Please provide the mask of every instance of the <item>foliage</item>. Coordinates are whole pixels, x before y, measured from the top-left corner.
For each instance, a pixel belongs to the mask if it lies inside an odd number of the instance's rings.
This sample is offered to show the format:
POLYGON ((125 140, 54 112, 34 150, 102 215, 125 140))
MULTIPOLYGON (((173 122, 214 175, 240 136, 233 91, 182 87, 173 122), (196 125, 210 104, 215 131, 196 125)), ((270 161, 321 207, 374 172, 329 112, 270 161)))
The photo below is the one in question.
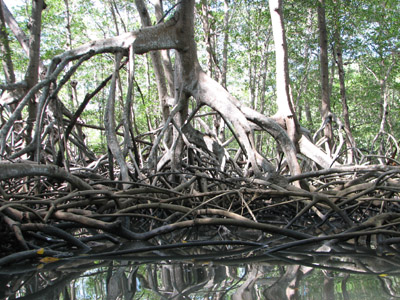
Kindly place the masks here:
MULTIPOLYGON (((387 1, 381 4, 374 1, 346 1, 339 5, 339 1, 327 1, 327 16, 330 44, 334 45, 333 36, 336 23, 340 23, 345 63, 346 82, 353 133, 360 147, 370 148, 372 139, 379 129, 380 115, 374 112, 380 109, 380 86, 367 67, 382 79, 390 64, 394 64, 387 83, 390 105, 390 121, 392 125, 386 128, 390 134, 399 139, 398 123, 399 98, 398 87, 399 69, 397 61, 400 42, 398 38, 399 21, 398 14, 400 9, 397 1, 387 1)), ((274 114, 274 81, 275 75, 273 55, 273 40, 268 37, 271 29, 269 12, 265 1, 243 1, 231 2, 233 14, 230 20, 229 31, 230 39, 228 59, 228 88, 240 101, 259 106, 264 105, 264 114, 274 114), (266 75, 265 104, 261 104, 261 73, 266 75)), ((315 130, 320 126, 318 105, 320 101, 318 46, 315 2, 310 1, 284 3, 285 23, 288 41, 292 92, 303 124, 311 130, 315 130), (311 120, 306 120, 305 102, 310 109, 311 120)), ((116 35, 116 31, 137 29, 140 25, 134 5, 121 1, 113 2, 119 13, 117 20, 113 20, 109 5, 105 2, 76 0, 68 1, 71 18, 70 30, 72 39, 72 48, 91 40, 116 35)), ((43 25, 41 54, 42 60, 46 61, 68 49, 66 6, 62 1, 48 0, 46 9, 43 14, 43 25)), ((135 116, 139 132, 148 131, 145 115, 151 113, 148 117, 152 121, 159 115, 156 90, 151 69, 144 58, 138 58, 136 77, 144 97, 135 91, 135 116)), ((90 61, 73 76, 78 82, 78 94, 80 99, 111 73, 110 57, 105 56, 90 61)), ((215 36, 215 51, 219 62, 222 54, 223 9, 221 1, 211 1, 209 5, 211 10, 208 16, 215 36)), ((14 64, 20 79, 26 69, 27 57, 22 52, 12 35, 10 35, 14 64)), ((337 72, 331 57, 332 81, 332 111, 340 117, 342 112, 339 96, 337 72)), ((30 4, 27 0, 23 5, 11 7, 22 29, 26 29, 30 11, 30 4)), ((197 23, 197 40, 200 52, 200 60, 205 62, 206 53, 202 37, 201 23, 197 23)), ((101 122, 101 114, 91 114, 89 109, 84 115, 86 122, 93 124, 101 122)), ((68 90, 61 94, 63 102, 72 109, 68 90)), ((104 108, 99 97, 92 100, 93 109, 104 108)), ((152 128, 159 126, 159 122, 152 122, 152 128)), ((198 13, 201 14, 200 5, 197 4, 198 13)), ((165 3, 165 10, 172 4, 165 3)))

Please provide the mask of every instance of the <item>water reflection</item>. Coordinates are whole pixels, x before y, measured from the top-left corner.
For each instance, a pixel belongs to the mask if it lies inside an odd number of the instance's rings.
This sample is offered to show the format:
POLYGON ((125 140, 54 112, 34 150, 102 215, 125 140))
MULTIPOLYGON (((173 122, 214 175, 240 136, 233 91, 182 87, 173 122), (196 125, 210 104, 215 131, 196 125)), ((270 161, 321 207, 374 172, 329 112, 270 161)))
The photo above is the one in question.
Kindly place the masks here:
POLYGON ((154 251, 146 254, 116 257, 113 261, 108 257, 81 256, 45 264, 19 265, 0 269, 0 299, 44 299, 48 300, 59 299, 105 299, 109 300, 126 299, 242 299, 246 300, 267 299, 390 299, 400 297, 399 276, 397 269, 400 262, 397 256, 390 253, 378 256, 370 251, 337 251, 333 254, 331 250, 321 248, 311 251, 288 251, 271 254, 253 247, 243 247, 235 249, 224 247, 216 253, 205 253, 196 248, 177 251, 154 251))

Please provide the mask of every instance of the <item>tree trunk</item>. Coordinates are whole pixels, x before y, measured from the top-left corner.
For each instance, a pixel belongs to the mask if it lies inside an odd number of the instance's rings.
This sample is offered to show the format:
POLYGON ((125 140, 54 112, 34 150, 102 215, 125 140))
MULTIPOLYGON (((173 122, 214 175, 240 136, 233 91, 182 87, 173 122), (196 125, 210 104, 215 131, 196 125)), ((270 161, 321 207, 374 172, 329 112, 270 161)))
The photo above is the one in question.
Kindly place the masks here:
POLYGON ((0 5, 0 47, 2 54, 2 61, 6 82, 7 84, 14 83, 16 82, 13 63, 11 57, 11 50, 9 44, 8 35, 6 29, 6 25, 3 13, 3 4, 1 0, 0 5))
MULTIPOLYGON (((372 147, 371 152, 375 144, 378 139, 382 134, 386 133, 385 129, 388 124, 388 120, 389 108, 388 110, 389 102, 389 91, 387 86, 387 82, 394 66, 396 65, 397 61, 396 53, 392 53, 392 61, 389 66, 386 67, 384 62, 383 64, 382 62, 383 68, 381 77, 377 74, 370 68, 368 66, 364 65, 369 72, 373 75, 380 87, 380 100, 381 104, 380 111, 380 123, 379 130, 372 142, 372 147)), ((383 148, 382 151, 380 150, 382 156, 385 155, 383 148)), ((382 143, 380 148, 385 147, 382 143)), ((381 160, 382 164, 385 161, 381 160)))
POLYGON ((223 43, 222 57, 221 76, 221 85, 225 88, 227 88, 227 81, 228 61, 228 56, 229 34, 229 27, 230 15, 229 2, 228 0, 224 0, 224 12, 223 43))
MULTIPOLYGON (((164 67, 164 71, 166 79, 167 79, 169 91, 168 94, 170 96, 174 94, 174 78, 173 71, 170 54, 169 50, 160 50, 161 55, 162 59, 162 63, 164 67)), ((164 22, 163 19, 164 10, 163 9, 162 0, 155 0, 153 4, 155 9, 155 14, 158 21, 157 23, 161 23, 164 22)))
MULTIPOLYGON (((2 1, 0 0, 0 48, 2 55, 2 63, 5 77, 6 85, 9 86, 13 85, 16 81, 14 69, 14 65, 12 60, 11 51, 9 43, 9 39, 8 34, 6 28, 6 24, 3 12, 4 11, 3 7, 5 7, 2 1)), ((3 92, 0 96, 0 115, 5 107, 4 104, 8 104, 10 112, 14 112, 17 102, 22 98, 24 91, 23 91, 25 87, 21 88, 18 88, 3 92)), ((12 142, 10 144, 11 148, 14 148, 14 145, 19 141, 20 137, 16 136, 15 138, 12 138, 12 142)), ((14 124, 14 132, 21 132, 22 126, 19 124, 14 124)), ((3 117, 1 116, 0 129, 6 121, 3 117)), ((17 119, 22 119, 19 115, 17 119)))
POLYGON ((71 22, 72 18, 70 12, 69 4, 69 0, 64 0, 64 2, 66 10, 66 18, 67 26, 66 24, 67 34, 67 46, 69 50, 72 49, 72 39, 71 22))
POLYGON ((201 0, 201 3, 202 23, 205 36, 205 41, 207 53, 207 63, 208 67, 207 70, 207 74, 212 78, 214 74, 213 69, 213 49, 211 39, 211 29, 208 16, 209 12, 208 4, 206 0, 201 0))
MULTIPOLYGON (((275 47, 276 65, 276 87, 278 112, 276 113, 275 117, 280 125, 286 130, 289 137, 296 147, 297 148, 299 137, 300 139, 300 129, 294 109, 290 93, 288 60, 287 47, 284 24, 283 21, 282 0, 270 0, 269 4, 273 33, 275 47)), ((300 167, 297 162, 295 172, 293 175, 301 173, 300 167)))
POLYGON ((342 52, 340 32, 340 27, 337 20, 336 22, 335 39, 335 47, 334 52, 336 56, 336 62, 338 69, 339 80, 340 86, 340 91, 342 106, 342 110, 344 122, 344 128, 346 135, 346 144, 348 149, 347 152, 347 164, 353 164, 354 152, 356 147, 355 140, 352 134, 351 129, 347 100, 345 82, 345 77, 343 61, 342 52))
MULTIPOLYGON (((300 99, 301 99, 303 95, 307 93, 310 77, 309 68, 310 70, 310 64, 311 50, 310 46, 311 42, 311 37, 313 34, 312 22, 313 20, 313 10, 308 8, 308 13, 306 27, 306 34, 307 38, 305 41, 303 56, 304 74, 301 79, 296 95, 295 99, 293 101, 295 106, 298 110, 297 112, 300 124, 302 119, 302 111, 303 107, 300 103, 300 99)), ((309 101, 305 100, 304 107, 306 117, 307 125, 312 127, 312 121, 309 103, 309 101)))
POLYGON ((282 5, 282 0, 271 0, 269 2, 275 47, 276 65, 276 87, 278 111, 275 116, 278 122, 287 132, 290 138, 295 145, 297 144, 299 137, 299 128, 290 93, 289 80, 288 58, 285 31, 283 20, 282 5))
POLYGON ((327 143, 326 152, 330 155, 332 150, 333 144, 332 122, 329 118, 331 113, 330 105, 329 88, 329 79, 328 56, 328 40, 326 27, 325 8, 325 0, 319 0, 318 7, 318 23, 319 33, 320 55, 320 65, 321 87, 321 111, 322 121, 324 125, 324 135, 327 139, 327 143))
MULTIPOLYGON (((112 77, 109 95, 106 107, 105 117, 104 121, 106 130, 106 135, 109 149, 115 159, 120 167, 120 172, 122 181, 126 182, 130 182, 129 171, 125 159, 119 145, 115 130, 115 101, 116 95, 115 95, 118 72, 120 65, 122 55, 119 53, 117 53, 115 59, 115 64, 114 73, 112 77)), ((122 186, 127 187, 129 186, 126 183, 122 186)))
MULTIPOLYGON (((232 8, 230 10, 228 0, 224 0, 224 15, 223 34, 223 38, 222 61, 220 69, 221 71, 220 81, 222 86, 227 90, 227 83, 228 61, 228 56, 229 36, 229 32, 230 12, 232 8)), ((222 141, 226 140, 225 139, 225 125, 223 119, 218 115, 214 115, 214 127, 216 136, 222 141)))
MULTIPOLYGON (((163 120, 165 123, 170 114, 170 110, 169 106, 173 100, 168 92, 167 84, 167 80, 164 69, 162 61, 161 53, 158 51, 151 51, 150 54, 155 75, 158 92, 159 100, 162 113, 163 120)), ((148 27, 152 25, 148 11, 145 5, 143 0, 134 0, 139 13, 143 27, 148 27)), ((171 138, 170 133, 166 133, 166 144, 170 146, 171 144, 171 138)))
POLYGON ((132 107, 134 96, 134 80, 135 72, 134 55, 132 47, 129 48, 128 81, 128 85, 127 92, 123 114, 124 139, 124 143, 123 156, 125 157, 130 154, 133 163, 135 167, 135 174, 137 178, 140 172, 139 169, 140 159, 134 136, 132 120, 132 107))
MULTIPOLYGON (((266 99, 265 98, 267 86, 267 72, 264 71, 268 69, 268 64, 270 56, 269 53, 269 43, 271 35, 272 34, 268 33, 266 41, 264 42, 263 53, 263 58, 264 56, 263 62, 261 68, 263 70, 261 73, 261 82, 259 91, 260 93, 260 98, 259 103, 260 101, 259 107, 260 105, 259 111, 261 114, 265 114, 266 99)), ((257 135, 257 143, 256 141, 258 151, 262 153, 262 137, 263 137, 262 133, 257 135)))
MULTIPOLYGON (((25 81, 27 82, 27 86, 28 90, 38 83, 39 77, 40 50, 42 11, 44 8, 44 0, 38 0, 36 1, 32 1, 32 14, 30 27, 29 50, 29 61, 27 69, 25 76, 25 81)), ((28 115, 26 133, 26 146, 31 142, 32 138, 33 125, 36 118, 37 110, 36 96, 33 96, 30 100, 28 106, 28 115)))

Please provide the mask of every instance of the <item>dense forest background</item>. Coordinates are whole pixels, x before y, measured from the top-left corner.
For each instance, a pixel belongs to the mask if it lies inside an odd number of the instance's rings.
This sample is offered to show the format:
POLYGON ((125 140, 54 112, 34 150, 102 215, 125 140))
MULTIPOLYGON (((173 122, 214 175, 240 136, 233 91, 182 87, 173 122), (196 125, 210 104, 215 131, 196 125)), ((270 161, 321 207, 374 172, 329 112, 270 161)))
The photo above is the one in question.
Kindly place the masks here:
MULTIPOLYGON (((400 4, 396 0, 380 1, 331 0, 307 1, 184 0, 180 1, 54 0, 13 1, 0 2, 0 39, 2 66, 0 77, 0 196, 0 233, 8 242, 0 246, 2 255, 19 250, 27 251, 22 257, 5 256, 0 265, 40 255, 67 256, 66 245, 88 251, 92 241, 145 240, 164 235, 168 241, 184 239, 170 234, 190 227, 233 226, 253 229, 311 243, 328 239, 345 240, 364 235, 381 235, 392 238, 384 245, 396 243, 399 212, 399 118, 400 114, 399 23, 400 4)), ((189 232, 186 238, 198 239, 189 232)))
MULTIPOLYGON (((329 79, 328 86, 330 109, 333 114, 333 139, 337 148, 332 149, 332 156, 338 155, 347 163, 346 147, 353 147, 362 153, 355 153, 354 158, 360 160, 361 155, 378 155, 395 158, 399 133, 399 51, 398 18, 399 6, 397 1, 326 1, 325 14, 329 79), (338 140, 340 135, 350 138, 351 143, 341 144, 338 140), (349 132, 344 131, 347 122, 349 132)), ((267 1, 198 1, 196 5, 195 37, 201 65, 205 71, 244 104, 268 116, 276 113, 276 91, 274 43, 271 24, 271 19, 267 1)), ((135 3, 123 1, 46 1, 46 8, 42 14, 40 53, 41 63, 46 66, 57 55, 91 41, 116 36, 142 27, 135 3)), ((322 125, 321 108, 320 31, 318 20, 318 1, 291 1, 284 4, 284 24, 286 28, 291 91, 299 122, 314 135, 322 125)), ((135 84, 132 97, 133 130, 136 136, 151 141, 151 133, 163 126, 163 121, 158 91, 150 54, 135 56, 134 70, 135 84)), ((86 95, 94 91, 114 70, 114 57, 106 53, 84 62, 58 93, 59 100, 71 113, 75 112, 86 95)), ((106 153, 107 143, 102 125, 104 120, 107 98, 107 88, 95 95, 80 116, 81 131, 90 150, 99 155, 106 153)), ((2 91, 8 83, 22 82, 25 78, 29 62, 27 48, 22 47, 8 26, 5 32, 14 72, 13 76, 2 73, 2 91)), ((25 38, 30 36, 31 1, 5 1, 25 38)), ((127 90, 127 71, 124 67, 119 74, 119 82, 116 90, 115 121, 120 133, 127 90)), ((198 113, 201 117, 196 125, 204 132, 207 128, 227 141, 231 135, 226 128, 214 128, 215 117, 210 109, 204 108, 198 113)), ((256 133, 257 148, 268 158, 275 158, 277 148, 267 133, 256 133)), ((7 105, 9 99, 3 94, 2 101, 2 124, 8 119, 11 112, 7 105)), ((30 122, 28 110, 23 110, 20 125, 27 126, 30 122)), ((152 25, 157 22, 153 5, 148 4, 152 25)), ((164 1, 164 12, 174 8, 174 1, 164 1)), ((2 51, 3 65, 6 61, 7 52, 2 51)), ((316 144, 321 136, 314 136, 316 144)), ((169 58, 174 59, 172 50, 169 58)), ((5 137, 3 133, 3 154, 5 137)), ((66 68, 72 68, 72 62, 66 68)))

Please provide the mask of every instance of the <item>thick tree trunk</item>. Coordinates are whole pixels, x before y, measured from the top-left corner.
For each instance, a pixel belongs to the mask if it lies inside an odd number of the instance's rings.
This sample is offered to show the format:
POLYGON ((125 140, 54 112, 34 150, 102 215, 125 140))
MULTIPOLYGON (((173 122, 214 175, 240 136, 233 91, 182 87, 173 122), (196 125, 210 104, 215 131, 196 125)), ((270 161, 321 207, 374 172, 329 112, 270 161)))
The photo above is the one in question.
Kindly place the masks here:
POLYGON ((25 76, 25 81, 26 79, 29 88, 33 87, 38 81, 39 77, 40 51, 41 30, 42 12, 44 8, 44 0, 38 0, 36 1, 32 1, 32 15, 30 27, 29 50, 29 62, 25 76))
MULTIPOLYGON (((177 90, 181 90, 182 93, 191 95, 200 103, 204 104, 209 106, 221 114, 223 118, 231 122, 234 127, 240 143, 243 147, 254 172, 257 175, 261 175, 259 167, 257 163, 257 156, 255 152, 253 136, 251 127, 244 115, 239 111, 240 103, 235 99, 220 85, 204 73, 198 62, 196 45, 193 38, 194 30, 194 1, 190 0, 182 3, 180 19, 177 30, 180 34, 180 40, 185 42, 184 47, 185 51, 179 50, 176 59, 177 65, 176 70, 180 77, 180 83, 177 82, 177 90)), ((187 106, 183 103, 183 107, 187 106)))
MULTIPOLYGON (((38 0, 36 1, 32 1, 32 15, 30 27, 29 50, 29 62, 25 76, 25 80, 27 84, 28 89, 32 88, 38 82, 39 78, 40 50, 42 11, 44 8, 44 0, 38 0)), ((30 100, 28 106, 28 115, 26 133, 26 145, 29 145, 32 139, 32 133, 35 120, 36 119, 37 109, 36 97, 34 95, 30 100)))
MULTIPOLYGON (((168 93, 170 96, 174 94, 174 78, 172 65, 169 50, 160 50, 162 61, 163 66, 166 79, 167 79, 169 92, 168 93)), ((153 4, 155 9, 155 14, 158 21, 157 23, 161 23, 165 21, 163 20, 164 14, 164 12, 162 2, 162 0, 155 0, 153 4)))
POLYGON ((275 48, 276 64, 276 87, 278 111, 275 116, 278 122, 287 132, 292 142, 296 145, 300 136, 299 135, 299 126, 293 105, 290 93, 289 80, 288 58, 285 31, 283 22, 282 7, 282 0, 271 0, 269 3, 272 25, 275 48))
MULTIPOLYGON (((157 86, 160 103, 163 118, 164 122, 168 119, 170 113, 169 104, 171 104, 171 97, 168 93, 167 82, 162 62, 162 58, 160 52, 156 51, 151 51, 150 55, 152 62, 157 86)), ((149 14, 147 9, 143 1, 144 0, 134 0, 139 13, 143 27, 147 27, 152 26, 149 14)))
MULTIPOLYGON (((275 48, 276 64, 276 87, 278 111, 275 116, 274 116, 280 125, 286 130, 289 137, 296 147, 297 147, 300 136, 300 128, 291 98, 289 83, 289 77, 288 58, 285 31, 283 20, 282 4, 282 0, 270 0, 269 3, 275 48)), ((302 173, 296 159, 296 169, 290 171, 295 172, 291 175, 302 173)))

